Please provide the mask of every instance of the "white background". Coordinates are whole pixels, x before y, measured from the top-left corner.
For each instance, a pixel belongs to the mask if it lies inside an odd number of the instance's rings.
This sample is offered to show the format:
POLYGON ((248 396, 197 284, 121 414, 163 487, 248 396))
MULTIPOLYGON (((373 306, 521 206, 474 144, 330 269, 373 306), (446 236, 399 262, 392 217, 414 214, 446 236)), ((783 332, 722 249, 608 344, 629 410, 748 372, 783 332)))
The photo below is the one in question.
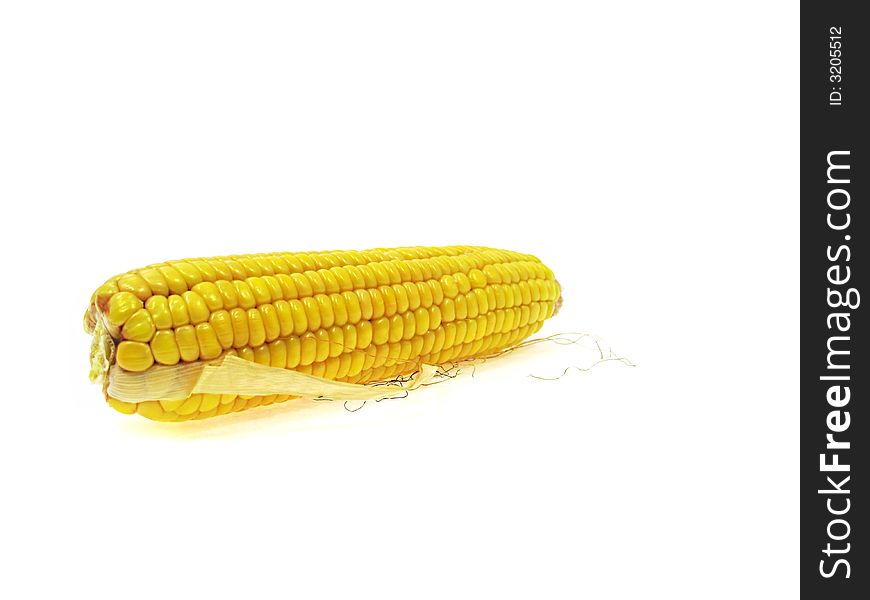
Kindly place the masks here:
POLYGON ((798 596, 798 5, 784 2, 595 2, 437 2, 198 3, 8 2, 0 10, 0 161, 4 406, 0 421, 2 597, 113 598, 295 597, 300 598, 790 598, 798 596), (200 423, 162 424, 114 413, 87 380, 89 342, 80 325, 92 289, 114 273, 164 259, 248 252, 453 243, 490 245, 534 253, 553 269, 564 288, 565 308, 541 333, 584 331, 600 335, 638 366, 609 363, 550 382, 528 378, 580 363, 580 350, 537 346, 450 382, 351 413, 336 405, 272 408, 200 423))

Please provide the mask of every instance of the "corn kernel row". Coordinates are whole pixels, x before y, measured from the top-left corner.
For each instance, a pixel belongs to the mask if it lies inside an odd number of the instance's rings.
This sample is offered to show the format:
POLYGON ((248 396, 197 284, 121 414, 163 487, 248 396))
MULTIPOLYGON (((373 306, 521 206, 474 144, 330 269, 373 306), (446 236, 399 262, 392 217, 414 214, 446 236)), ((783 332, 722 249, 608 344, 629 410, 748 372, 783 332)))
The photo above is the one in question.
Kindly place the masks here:
MULTIPOLYGON (((301 298, 318 293, 335 293, 408 281, 417 282, 441 278, 459 273, 457 284, 461 289, 465 278, 479 286, 484 283, 515 283, 531 277, 552 278, 552 273, 533 256, 504 251, 466 247, 443 248, 444 255, 410 249, 383 251, 257 255, 167 262, 132 271, 112 278, 95 292, 92 304, 100 305, 119 291, 128 292, 144 302, 153 295, 181 295, 194 289, 211 302, 223 299, 227 306, 240 302, 264 303, 277 299, 301 298), (403 254, 428 256, 404 260, 396 256, 403 254)), ((95 316, 91 311, 87 316, 86 327, 92 332, 95 316)), ((451 289, 448 279, 444 289, 451 289)))
MULTIPOLYGON (((329 295, 322 294, 303 300, 279 301, 254 308, 217 309, 212 312, 197 306, 196 295, 193 291, 183 303, 177 295, 169 298, 156 296, 149 299, 145 308, 138 309, 128 317, 121 330, 122 346, 132 346, 121 354, 126 358, 135 347, 145 360, 129 366, 122 358, 121 365, 132 370, 141 370, 150 366, 140 344, 150 343, 154 359, 161 364, 170 365, 182 360, 212 359, 230 347, 256 346, 274 339, 317 329, 368 323, 377 344, 381 333, 402 328, 406 331, 424 331, 440 322, 484 314, 492 310, 555 300, 559 291, 554 281, 533 279, 514 284, 496 284, 443 298, 436 304, 437 297, 423 297, 405 290, 411 289, 417 292, 417 285, 429 290, 426 284, 410 284, 329 295), (181 308, 170 308, 174 303, 181 308), (178 348, 173 349, 173 338, 178 348)), ((366 326, 362 326, 362 335, 366 336, 366 326)))
MULTIPOLYGON (((289 395, 243 396, 232 394, 195 394, 184 400, 166 400, 129 403, 109 397, 107 402, 117 410, 126 414, 138 413, 151 419, 163 421, 180 421, 206 418, 286 401, 295 397, 289 395)), ((401 358, 414 350, 414 345, 390 344, 388 348, 372 358, 365 353, 363 367, 364 371, 368 361, 370 375, 365 378, 349 375, 339 376, 345 369, 351 374, 356 355, 346 358, 347 354, 327 360, 321 368, 301 369, 296 370, 327 376, 334 371, 337 380, 358 383, 370 381, 387 380, 407 372, 408 368, 401 358)), ((484 355, 489 351, 510 346, 539 330, 544 322, 531 323, 507 333, 498 334, 473 342, 444 346, 439 350, 437 344, 439 340, 433 340, 432 352, 421 356, 420 363, 447 364, 475 356, 484 355)))

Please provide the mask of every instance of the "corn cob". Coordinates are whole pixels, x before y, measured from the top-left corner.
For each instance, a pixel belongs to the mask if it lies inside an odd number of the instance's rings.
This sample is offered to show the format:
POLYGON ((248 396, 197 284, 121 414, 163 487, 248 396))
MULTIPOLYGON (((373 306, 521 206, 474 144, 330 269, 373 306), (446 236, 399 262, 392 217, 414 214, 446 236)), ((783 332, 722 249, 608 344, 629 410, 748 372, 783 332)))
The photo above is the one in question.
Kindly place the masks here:
MULTIPOLYGON (((423 364, 442 365, 498 352, 535 333, 558 306, 561 291, 551 271, 532 255, 480 247, 458 246, 450 247, 412 247, 358 251, 259 254, 171 261, 138 269, 113 277, 95 291, 84 319, 86 332, 95 335, 92 378, 103 374, 111 363, 127 372, 144 372, 157 366, 213 360, 229 354, 276 368, 289 369, 332 380, 361 384, 388 380, 414 372, 423 364), (101 352, 99 336, 111 341, 109 351, 101 352)), ((289 395, 250 396, 194 394, 183 400, 151 400, 125 403, 106 394, 107 403, 121 412, 169 422, 208 417, 289 400, 289 395)))

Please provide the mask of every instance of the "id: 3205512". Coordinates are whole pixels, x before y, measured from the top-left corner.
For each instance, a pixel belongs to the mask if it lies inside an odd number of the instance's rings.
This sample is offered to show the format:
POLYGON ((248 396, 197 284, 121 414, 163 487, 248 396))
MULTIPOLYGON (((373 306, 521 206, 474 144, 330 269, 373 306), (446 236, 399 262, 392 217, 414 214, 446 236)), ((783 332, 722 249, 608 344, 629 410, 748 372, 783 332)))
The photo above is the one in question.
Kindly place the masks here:
POLYGON ((829 94, 829 106, 842 106, 842 27, 836 26, 829 27, 829 80, 831 84, 831 91, 829 94))

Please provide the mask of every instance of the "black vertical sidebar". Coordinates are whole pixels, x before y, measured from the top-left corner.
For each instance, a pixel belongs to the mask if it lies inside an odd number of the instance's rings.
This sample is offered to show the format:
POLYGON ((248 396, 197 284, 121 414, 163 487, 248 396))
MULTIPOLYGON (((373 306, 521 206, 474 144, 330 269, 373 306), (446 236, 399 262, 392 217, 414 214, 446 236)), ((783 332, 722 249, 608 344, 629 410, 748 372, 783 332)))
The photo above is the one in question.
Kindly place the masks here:
POLYGON ((801 593, 807 598, 849 599, 870 597, 870 535, 867 448, 870 444, 870 367, 866 350, 870 344, 870 289, 866 285, 870 263, 867 250, 870 233, 870 200, 867 114, 870 110, 866 79, 870 76, 870 20, 857 14, 863 3, 814 1, 801 3, 800 70, 800 117, 801 301, 800 428, 801 448, 800 517, 801 593))

